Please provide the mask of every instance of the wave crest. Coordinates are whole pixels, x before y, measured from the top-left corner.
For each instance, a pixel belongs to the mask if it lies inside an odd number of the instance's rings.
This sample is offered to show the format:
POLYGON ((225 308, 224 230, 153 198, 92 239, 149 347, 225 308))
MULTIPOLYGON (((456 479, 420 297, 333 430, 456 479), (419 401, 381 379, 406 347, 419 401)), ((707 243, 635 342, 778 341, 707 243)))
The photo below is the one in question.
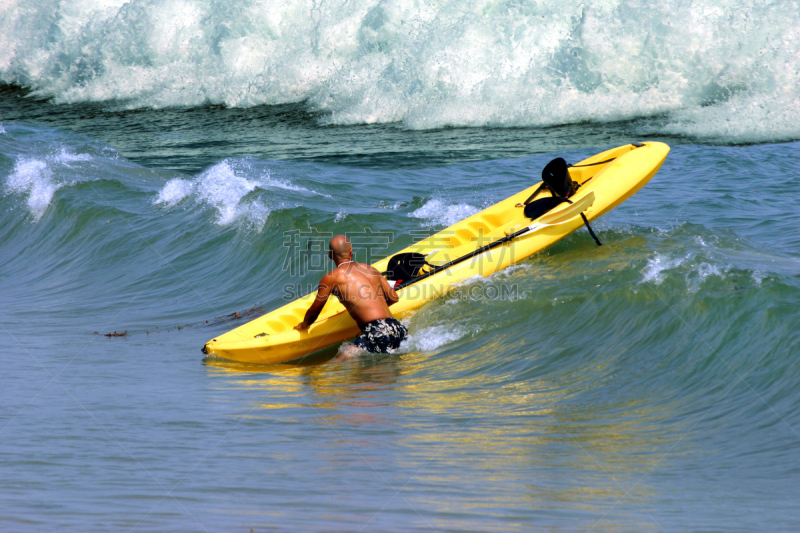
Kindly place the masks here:
POLYGON ((520 1, 424 2, 412 7, 398 0, 287 1, 277 5, 245 0, 217 3, 177 0, 155 3, 145 0, 91 0, 69 4, 40 0, 30 3, 13 0, 0 9, 0 80, 29 87, 60 102, 126 100, 131 107, 195 106, 209 103, 236 106, 306 102, 314 110, 325 112, 324 123, 347 124, 401 122, 414 129, 455 125, 534 126, 590 121, 610 121, 667 114, 666 129, 672 133, 737 140, 782 140, 800 137, 800 13, 795 2, 759 6, 739 0, 724 0, 713 5, 675 0, 633 3, 626 0, 549 2, 520 1))

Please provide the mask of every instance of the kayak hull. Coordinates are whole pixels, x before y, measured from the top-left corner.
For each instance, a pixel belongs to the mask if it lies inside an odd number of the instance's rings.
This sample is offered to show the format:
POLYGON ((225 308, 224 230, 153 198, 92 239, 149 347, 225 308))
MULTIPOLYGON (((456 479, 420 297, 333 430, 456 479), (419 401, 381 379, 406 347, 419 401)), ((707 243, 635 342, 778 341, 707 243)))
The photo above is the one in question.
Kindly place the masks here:
MULTIPOLYGON (((590 221, 598 218, 624 201, 646 184, 660 168, 670 149, 664 143, 648 142, 621 146, 601 153, 582 161, 569 169, 571 178, 582 185, 571 198, 573 204, 562 203, 534 223, 531 231, 399 290, 399 301, 390 308, 394 316, 402 318, 420 307, 426 302, 445 293, 456 284, 470 277, 490 275, 545 249, 584 225, 580 212, 590 221)), ((303 332, 292 329, 302 320, 314 297, 314 292, 217 337, 205 344, 203 351, 209 356, 249 363, 272 364, 290 361, 354 337, 359 332, 359 328, 340 303, 333 298, 328 301, 316 322, 303 332)), ((397 252, 418 252, 426 255, 429 263, 441 265, 531 225, 531 220, 525 217, 521 205, 538 188, 536 184, 423 240, 397 252)), ((381 272, 387 269, 388 257, 372 265, 381 272)), ((546 191, 536 198, 550 196, 546 191)))

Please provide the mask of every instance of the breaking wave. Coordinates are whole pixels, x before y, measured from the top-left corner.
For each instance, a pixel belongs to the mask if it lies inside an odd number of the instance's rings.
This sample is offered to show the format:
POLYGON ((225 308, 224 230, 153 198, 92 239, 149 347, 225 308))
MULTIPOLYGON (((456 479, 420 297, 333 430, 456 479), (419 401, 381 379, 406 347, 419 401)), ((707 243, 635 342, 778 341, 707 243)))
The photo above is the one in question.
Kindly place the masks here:
POLYGON ((716 2, 650 1, 534 1, 422 2, 412 6, 397 0, 289 0, 278 5, 245 0, 227 2, 124 0, 91 0, 68 4, 50 0, 12 0, 0 8, 0 81, 32 88, 36 95, 55 98, 55 102, 118 101, 131 108, 220 104, 233 107, 304 102, 328 124, 401 123, 410 128, 454 126, 530 126, 661 117, 656 131, 737 142, 797 139, 800 133, 800 6, 796 1, 759 5, 738 0, 716 2))

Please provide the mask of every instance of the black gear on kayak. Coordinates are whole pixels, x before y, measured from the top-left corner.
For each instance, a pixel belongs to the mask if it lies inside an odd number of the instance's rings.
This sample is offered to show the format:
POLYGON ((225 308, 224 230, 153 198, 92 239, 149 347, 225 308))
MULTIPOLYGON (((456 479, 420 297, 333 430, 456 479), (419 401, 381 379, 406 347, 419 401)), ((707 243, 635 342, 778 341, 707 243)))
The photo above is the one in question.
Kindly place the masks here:
MULTIPOLYGON (((547 164, 542 172, 542 183, 524 203, 525 207, 524 212, 525 216, 533 220, 543 215, 558 205, 563 202, 573 203, 569 198, 581 186, 571 179, 568 169, 570 165, 562 158, 556 158, 547 164), (548 198, 532 201, 543 188, 549 189, 553 196, 548 198)), ((582 218, 590 234, 598 246, 603 246, 592 229, 585 215, 581 213, 582 218)), ((609 162, 614 159, 605 161, 584 166, 591 166, 609 162)))
POLYGON ((426 256, 420 253, 414 252, 408 253, 400 253, 390 258, 387 266, 388 270, 383 273, 389 280, 399 282, 412 279, 420 275, 423 267, 427 265, 433 267, 425 260, 426 256))
POLYGON ((542 172, 542 181, 554 195, 563 199, 570 197, 577 189, 576 185, 570 177, 568 169, 569 166, 563 158, 556 158, 547 164, 542 172))
MULTIPOLYGON (((555 198, 561 190, 572 190, 569 194, 559 194, 566 199, 580 188, 581 184, 572 181, 567 168, 587 167, 605 164, 615 160, 617 158, 612 158, 598 162, 579 165, 573 165, 567 164, 563 158, 558 158, 547 164, 543 170, 543 177, 542 182, 538 188, 532 193, 524 203, 525 206, 531 203, 534 198, 544 189, 555 190, 549 186, 551 181, 557 183, 561 183, 564 185, 555 185, 556 194, 554 196, 555 198)), ((640 143, 633 143, 634 146, 645 146, 640 143)), ((531 213, 536 213, 538 210, 531 209, 531 213)))
POLYGON ((524 206, 524 215, 530 219, 535 220, 548 212, 558 205, 563 203, 561 199, 554 196, 536 200, 524 206))
POLYGON ((542 182, 538 188, 532 193, 524 203, 526 207, 525 215, 532 219, 537 218, 557 205, 573 194, 578 189, 580 185, 574 182, 571 178, 568 170, 569 166, 563 158, 556 158, 547 164, 542 171, 542 182), (533 202, 533 199, 544 189, 550 190, 554 196, 533 202), (527 206, 537 204, 537 207, 528 209, 527 206), (528 212, 537 216, 529 216, 528 212), (560 200, 554 203, 554 199, 560 200))

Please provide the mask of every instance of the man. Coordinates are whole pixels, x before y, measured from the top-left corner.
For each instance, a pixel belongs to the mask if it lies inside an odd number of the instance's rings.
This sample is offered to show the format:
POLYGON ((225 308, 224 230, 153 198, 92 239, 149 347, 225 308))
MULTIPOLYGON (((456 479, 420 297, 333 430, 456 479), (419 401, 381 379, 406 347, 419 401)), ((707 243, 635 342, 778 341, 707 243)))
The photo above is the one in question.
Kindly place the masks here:
MULTIPOLYGON (((303 321, 294 328, 298 330, 305 330, 317 319, 331 293, 339 299, 361 329, 360 333, 353 342, 354 347, 374 353, 386 353, 397 348, 408 333, 406 328, 392 316, 389 306, 397 302, 400 298, 379 271, 368 265, 352 261, 352 245, 345 235, 339 235, 330 240, 328 256, 336 263, 336 268, 321 278, 316 298, 306 313, 303 321)), ((357 353, 358 349, 346 349, 338 358, 351 357, 357 353)))

